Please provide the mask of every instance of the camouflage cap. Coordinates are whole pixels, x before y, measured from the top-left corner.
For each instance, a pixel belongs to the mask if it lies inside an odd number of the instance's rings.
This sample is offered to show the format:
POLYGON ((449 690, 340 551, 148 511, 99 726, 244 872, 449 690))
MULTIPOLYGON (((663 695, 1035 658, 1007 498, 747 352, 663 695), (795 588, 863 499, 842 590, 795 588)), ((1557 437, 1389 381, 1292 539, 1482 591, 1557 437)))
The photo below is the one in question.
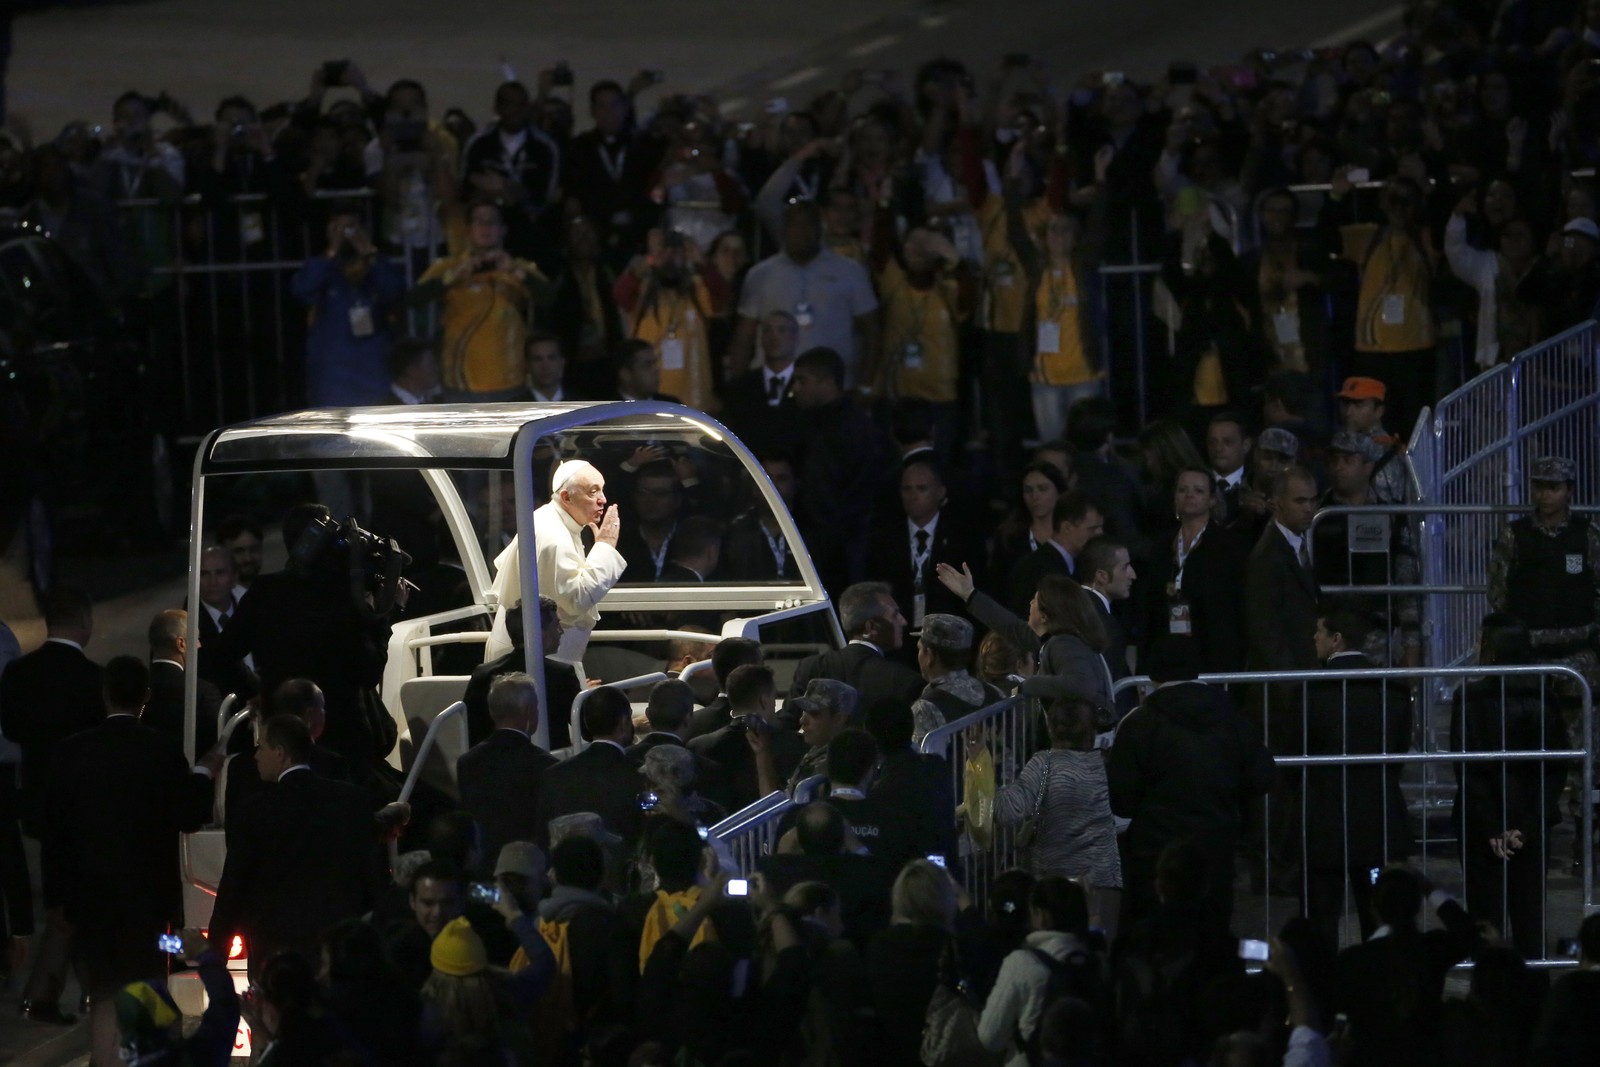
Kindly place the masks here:
POLYGON ((1555 456, 1546 456, 1537 459, 1531 464, 1530 477, 1531 481, 1554 482, 1576 482, 1576 465, 1571 459, 1555 456))
POLYGON ((785 710, 797 714, 805 711, 823 710, 853 718, 859 702, 859 693, 855 688, 841 681, 823 678, 814 678, 809 681, 802 695, 785 702, 785 710))
POLYGON ((1333 435, 1329 445, 1329 451, 1346 453, 1360 456, 1368 462, 1374 463, 1383 456, 1384 448, 1368 434, 1345 430, 1340 430, 1333 435))
POLYGON ((574 836, 587 836, 603 846, 620 844, 622 838, 608 829, 601 815, 593 812, 577 812, 555 817, 550 820, 548 830, 552 849, 564 839, 574 836))
POLYGON ((967 620, 951 614, 933 613, 924 617, 920 638, 920 642, 934 648, 956 651, 970 650, 973 643, 973 627, 967 620))
POLYGON ((1256 440, 1256 448, 1277 453, 1293 458, 1298 455, 1300 446, 1298 439, 1292 431, 1278 427, 1272 427, 1261 431, 1256 440))

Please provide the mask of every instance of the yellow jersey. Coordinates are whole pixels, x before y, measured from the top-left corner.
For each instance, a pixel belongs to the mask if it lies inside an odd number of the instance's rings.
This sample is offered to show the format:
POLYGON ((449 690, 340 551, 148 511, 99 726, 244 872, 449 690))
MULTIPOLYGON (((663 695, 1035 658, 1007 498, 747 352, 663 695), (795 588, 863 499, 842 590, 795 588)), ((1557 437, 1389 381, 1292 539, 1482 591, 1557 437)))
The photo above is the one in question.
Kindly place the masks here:
POLYGON ((702 279, 696 276, 693 299, 677 290, 647 288, 640 296, 630 329, 630 336, 655 346, 660 366, 660 392, 677 397, 686 405, 707 411, 714 410, 713 383, 704 309, 712 305, 702 279))
MULTIPOLYGON (((446 388, 457 391, 494 392, 520 388, 526 380, 525 347, 532 316, 530 282, 543 283, 545 279, 532 262, 513 260, 514 270, 497 270, 462 274, 442 293, 440 377, 446 388)), ((463 267, 471 253, 436 260, 418 280, 418 285, 440 280, 463 267)))
POLYGON ((954 277, 941 277, 927 290, 912 286, 899 262, 892 257, 878 275, 878 286, 884 311, 882 349, 889 388, 893 396, 917 398, 937 403, 955 402, 958 398, 959 356, 959 287, 954 277))
POLYGON ((1380 239, 1377 225, 1366 223, 1340 227, 1345 257, 1358 265, 1360 272, 1354 348, 1363 352, 1400 352, 1431 348, 1436 340, 1431 303, 1432 257, 1418 239, 1395 233, 1385 233, 1380 239))
POLYGON ((1042 272, 1035 294, 1036 330, 1034 371, 1038 383, 1056 386, 1081 385, 1104 376, 1091 367, 1083 346, 1082 323, 1083 310, 1075 272, 1069 268, 1048 268, 1042 272))

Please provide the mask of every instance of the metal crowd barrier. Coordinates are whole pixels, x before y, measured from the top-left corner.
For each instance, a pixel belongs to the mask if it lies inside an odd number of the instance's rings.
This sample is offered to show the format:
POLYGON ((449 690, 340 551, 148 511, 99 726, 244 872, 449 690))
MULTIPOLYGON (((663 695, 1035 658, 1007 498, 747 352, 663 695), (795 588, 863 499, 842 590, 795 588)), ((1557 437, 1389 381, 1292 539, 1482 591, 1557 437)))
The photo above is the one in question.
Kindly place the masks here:
POLYGON ((961 815, 962 831, 958 839, 958 856, 947 858, 947 868, 959 879, 977 906, 986 907, 989 886, 998 874, 1022 864, 1021 849, 1015 839, 1016 827, 1000 826, 995 819, 993 795, 973 794, 965 777, 969 765, 978 770, 986 756, 992 766, 995 794, 1015 779, 1034 752, 1048 744, 1042 729, 1039 701, 1017 694, 934 729, 922 739, 921 753, 945 756, 961 815))
MULTIPOLYGON (((318 191, 303 201, 286 201, 260 193, 245 193, 212 200, 194 194, 174 201, 157 198, 124 199, 116 204, 139 285, 139 297, 130 302, 130 329, 144 331, 150 356, 163 375, 162 388, 177 401, 173 416, 190 432, 286 410, 301 403, 307 313, 288 291, 288 281, 307 259, 324 251, 327 237, 318 229, 332 201, 354 205, 366 216, 368 231, 377 242, 375 193, 369 188, 318 191)), ((415 271, 410 256, 394 256, 410 287, 415 271)))
MULTIPOLYGON (((1240 832, 1240 865, 1269 883, 1278 869, 1295 872, 1293 894, 1235 894, 1235 930, 1259 929, 1262 938, 1274 935, 1286 920, 1302 913, 1310 882, 1305 795, 1311 774, 1321 769, 1341 769, 1340 790, 1346 806, 1340 821, 1349 828, 1350 770, 1374 765, 1397 768, 1411 843, 1397 842, 1387 861, 1411 863, 1475 915, 1530 948, 1532 966, 1567 967, 1576 961, 1553 954, 1555 939, 1572 936, 1584 917, 1594 910, 1594 720, 1592 694, 1582 675, 1562 665, 1258 672, 1202 675, 1200 681, 1229 688, 1242 713, 1247 713, 1279 767, 1279 787, 1263 802, 1251 804, 1253 815, 1240 832), (1497 875, 1465 877, 1456 779, 1469 764, 1499 765, 1500 826, 1524 831, 1526 841, 1538 840, 1540 886, 1538 930, 1508 929, 1510 867, 1501 862, 1497 875), (1341 685, 1341 707, 1352 684, 1380 685, 1383 734, 1387 735, 1391 714, 1412 716, 1408 749, 1403 752, 1308 751, 1304 742, 1315 703, 1312 686, 1341 685), (1553 828, 1536 832, 1508 824, 1505 799, 1514 765, 1540 762, 1538 795, 1558 789, 1573 761, 1582 767, 1569 807, 1579 808, 1570 856, 1581 868, 1579 883, 1549 873, 1552 858, 1565 854, 1552 849, 1553 828), (1497 679, 1500 688, 1487 696, 1500 700, 1516 679, 1536 679, 1543 723, 1539 748, 1464 749, 1459 742, 1471 725, 1468 682, 1497 679)), ((1342 945, 1360 937, 1353 902, 1359 889, 1342 889, 1342 945)), ((1134 687, 1146 695, 1152 684, 1145 676, 1119 680, 1116 691, 1134 687)), ((1342 749, 1349 749, 1348 720, 1341 723, 1342 749)), ((1483 869, 1483 850, 1473 849, 1475 867, 1483 869)), ((1380 780, 1379 788, 1387 793, 1395 783, 1380 780)), ((1380 813, 1390 801, 1380 796, 1376 803, 1380 813)), ((1340 842, 1348 859, 1349 832, 1340 842)), ((1503 720, 1498 735, 1508 744, 1503 720)))
MULTIPOLYGON (((1574 500, 1590 504, 1600 502, 1600 463, 1595 462, 1595 442, 1600 439, 1600 333, 1592 320, 1548 340, 1487 371, 1441 399, 1418 434, 1429 439, 1413 458, 1425 503, 1432 505, 1516 505, 1525 499, 1527 470, 1532 461, 1544 455, 1562 455, 1578 465, 1574 500)), ((1493 511, 1465 512, 1461 519, 1438 525, 1424 546, 1426 584, 1448 586, 1480 585, 1485 581, 1487 554, 1480 549, 1492 541, 1498 527, 1493 511)), ((1469 659, 1484 602, 1471 596, 1454 609, 1432 641, 1430 663, 1455 664, 1469 659)))
POLYGON ((779 839, 779 827, 784 814, 815 800, 826 781, 825 776, 818 775, 807 778, 796 784, 792 792, 776 790, 709 827, 708 835, 725 846, 741 877, 748 877, 756 870, 761 858, 776 852, 779 839))

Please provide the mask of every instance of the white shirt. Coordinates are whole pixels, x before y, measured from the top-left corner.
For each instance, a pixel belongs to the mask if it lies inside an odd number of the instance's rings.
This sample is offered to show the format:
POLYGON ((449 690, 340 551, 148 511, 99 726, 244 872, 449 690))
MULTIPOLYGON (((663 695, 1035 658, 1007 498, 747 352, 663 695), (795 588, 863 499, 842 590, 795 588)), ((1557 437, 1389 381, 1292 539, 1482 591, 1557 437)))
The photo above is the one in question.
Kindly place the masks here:
POLYGON ((1076 575, 1075 559, 1069 551, 1057 541, 1050 539, 1047 543, 1058 551, 1067 564, 1070 573, 1076 575))
POLYGON ((1219 475, 1213 472, 1214 480, 1221 480, 1227 488, 1233 488, 1238 486, 1243 479, 1245 467, 1242 465, 1229 474, 1223 475, 1219 475))
POLYGON ((66 645, 81 652, 83 651, 83 646, 77 642, 65 638, 55 637, 48 637, 45 643, 56 643, 66 645))
POLYGON ((391 383, 391 392, 405 405, 419 405, 426 402, 426 398, 413 393, 396 384, 391 383))
MULTIPOLYGON (((583 550, 580 527, 555 499, 534 510, 534 526, 539 593, 555 599, 559 619, 565 631, 555 657, 570 662, 579 662, 591 632, 600 617, 597 605, 621 577, 627 563, 615 548, 599 540, 586 555, 583 550)), ((494 562, 497 570, 494 589, 502 606, 513 606, 521 602, 520 554, 518 540, 515 536, 494 562)))
POLYGON ((911 519, 907 519, 907 529, 913 548, 915 548, 916 536, 917 531, 924 530, 928 533, 928 543, 930 548, 939 522, 940 513, 936 513, 924 526, 919 526, 911 519))
POLYGON ((1291 550, 1298 560, 1300 556, 1301 548, 1305 536, 1294 533, 1274 519, 1274 525, 1288 543, 1291 550))
POLYGON ((281 772, 276 781, 280 782, 290 774, 299 771, 310 771, 309 764, 303 763, 292 765, 281 772))
POLYGON ((883 650, 874 643, 862 638, 857 638, 849 641, 848 645, 860 645, 868 648, 879 655, 884 656, 883 650))
POLYGON ((248 593, 248 586, 241 584, 236 584, 231 591, 236 609, 238 602, 248 593))
POLYGON ((1108 614, 1111 612, 1111 603, 1108 597, 1098 590, 1086 585, 1084 588, 1099 599, 1108 614))
POLYGON ((237 602, 230 603, 227 610, 220 609, 202 601, 202 607, 210 617, 213 623, 221 630, 224 624, 222 620, 231 617, 237 607, 237 602))
POLYGON ((763 366, 763 385, 764 395, 768 406, 778 406, 788 390, 793 371, 793 363, 779 372, 769 367, 763 366), (777 389, 777 399, 773 399, 774 390, 773 383, 775 379, 780 383, 777 389))
POLYGON ((783 311, 795 316, 800 305, 808 305, 809 323, 799 325, 797 352, 823 345, 839 353, 846 367, 846 386, 853 386, 858 356, 853 319, 878 309, 878 302, 865 267, 826 248, 803 266, 780 252, 755 265, 748 274, 741 292, 738 315, 759 322, 771 311, 783 311))
POLYGON ((563 386, 558 383, 554 390, 548 394, 541 393, 536 387, 529 386, 534 402, 547 403, 564 402, 565 398, 563 386))

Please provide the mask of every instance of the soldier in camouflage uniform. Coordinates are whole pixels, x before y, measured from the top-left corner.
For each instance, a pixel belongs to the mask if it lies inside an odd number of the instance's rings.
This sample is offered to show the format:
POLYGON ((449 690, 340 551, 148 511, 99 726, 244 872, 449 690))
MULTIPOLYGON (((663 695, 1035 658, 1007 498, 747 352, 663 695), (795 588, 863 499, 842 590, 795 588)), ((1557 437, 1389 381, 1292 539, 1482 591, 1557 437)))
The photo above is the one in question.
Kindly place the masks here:
MULTIPOLYGON (((1571 511, 1576 469, 1571 459, 1544 456, 1533 463, 1530 476, 1533 512, 1508 524, 1495 540, 1489 565, 1488 599, 1491 610, 1511 614, 1527 625, 1539 661, 1569 667, 1586 677, 1592 691, 1600 688, 1600 658, 1597 654, 1597 638, 1600 634, 1600 525, 1571 511)), ((1571 747, 1586 747, 1582 738, 1581 701, 1569 687, 1557 688, 1571 747)), ((1569 808, 1576 812, 1581 785, 1580 768, 1569 774, 1569 808)))

